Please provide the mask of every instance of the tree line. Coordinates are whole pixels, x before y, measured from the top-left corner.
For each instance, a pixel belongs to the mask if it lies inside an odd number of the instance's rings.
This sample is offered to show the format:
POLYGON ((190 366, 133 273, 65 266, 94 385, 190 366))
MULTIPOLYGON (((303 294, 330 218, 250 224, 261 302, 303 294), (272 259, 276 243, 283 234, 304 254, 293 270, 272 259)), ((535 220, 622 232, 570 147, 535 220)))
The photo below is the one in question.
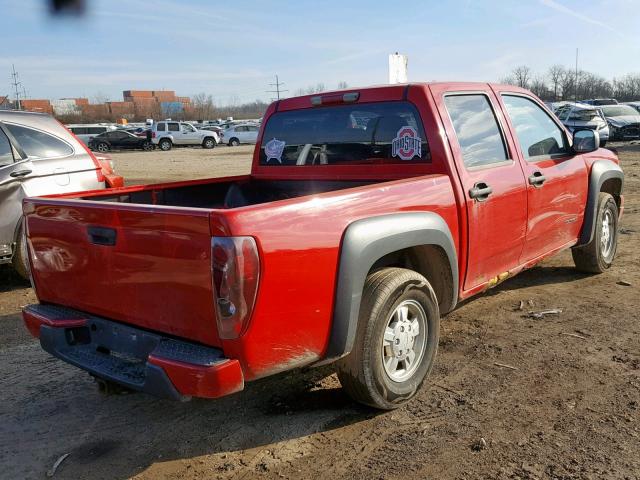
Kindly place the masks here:
POLYGON ((614 78, 610 81, 599 75, 587 71, 571 69, 561 65, 553 65, 544 74, 537 73, 524 64, 513 69, 509 75, 500 81, 528 89, 545 101, 557 101, 566 100, 570 101, 597 98, 614 98, 620 101, 629 101, 640 100, 640 74, 628 74, 619 78, 614 78))

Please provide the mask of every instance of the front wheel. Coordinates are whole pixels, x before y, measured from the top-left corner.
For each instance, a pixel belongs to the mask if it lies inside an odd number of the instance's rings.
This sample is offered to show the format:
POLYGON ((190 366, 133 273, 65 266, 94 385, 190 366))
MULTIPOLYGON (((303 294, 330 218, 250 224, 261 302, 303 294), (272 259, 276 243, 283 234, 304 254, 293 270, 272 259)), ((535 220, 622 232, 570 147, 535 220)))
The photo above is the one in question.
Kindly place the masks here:
POLYGON ((598 204, 595 221, 596 223, 593 237, 589 244, 579 247, 572 248, 572 256, 577 269, 584 272, 591 273, 601 273, 611 267, 616 253, 618 236, 618 207, 616 202, 612 195, 600 191, 598 199, 598 204))
POLYGON ((211 138, 212 137, 208 137, 204 139, 202 146, 206 149, 213 149, 216 145, 215 139, 211 138))
POLYGON ((240 144, 240 143, 239 139, 235 138, 231 138, 228 143, 229 146, 239 146, 240 144))
POLYGON ((385 268, 369 275, 366 280, 360 310, 355 342, 351 353, 336 363, 339 380, 346 392, 356 401, 376 408, 388 410, 397 408, 414 396, 424 382, 432 368, 436 356, 439 337, 439 309, 435 293, 426 279, 415 271, 399 268, 385 268))
POLYGON ((98 152, 105 153, 109 151, 109 149, 110 149, 108 144, 104 142, 100 142, 97 146, 96 148, 98 152))
POLYGON ((152 142, 146 141, 142 144, 142 149, 145 151, 150 151, 154 150, 154 146, 152 142))

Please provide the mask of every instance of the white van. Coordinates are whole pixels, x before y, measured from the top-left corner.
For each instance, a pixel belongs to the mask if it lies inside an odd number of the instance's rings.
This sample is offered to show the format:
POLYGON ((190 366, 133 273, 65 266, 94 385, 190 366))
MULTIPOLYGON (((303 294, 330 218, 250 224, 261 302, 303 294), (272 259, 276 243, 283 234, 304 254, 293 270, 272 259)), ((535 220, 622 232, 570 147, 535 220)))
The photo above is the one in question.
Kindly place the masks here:
POLYGON ((77 138, 87 145, 88 145, 91 140, 94 137, 102 133, 109 131, 116 130, 118 126, 111 124, 72 124, 66 126, 77 138))

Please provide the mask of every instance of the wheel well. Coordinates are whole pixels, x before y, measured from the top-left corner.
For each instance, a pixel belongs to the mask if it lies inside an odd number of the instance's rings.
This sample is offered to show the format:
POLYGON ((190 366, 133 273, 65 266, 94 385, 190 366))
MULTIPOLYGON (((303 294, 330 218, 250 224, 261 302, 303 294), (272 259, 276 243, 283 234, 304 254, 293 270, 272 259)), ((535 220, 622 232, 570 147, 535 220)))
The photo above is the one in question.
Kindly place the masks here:
POLYGON ((619 209, 621 205, 621 200, 620 196, 622 188, 622 180, 619 178, 608 178, 602 185, 600 191, 611 194, 614 198, 617 204, 619 209))
POLYGON ((168 142, 172 143, 172 140, 168 137, 164 137, 160 139, 159 142, 160 143, 164 141, 168 141, 168 142))
POLYGON ((453 279, 450 264, 444 249, 436 245, 420 245, 389 253, 376 261, 367 274, 385 267, 397 267, 409 269, 418 272, 428 280, 437 296, 442 315, 453 309, 453 279))

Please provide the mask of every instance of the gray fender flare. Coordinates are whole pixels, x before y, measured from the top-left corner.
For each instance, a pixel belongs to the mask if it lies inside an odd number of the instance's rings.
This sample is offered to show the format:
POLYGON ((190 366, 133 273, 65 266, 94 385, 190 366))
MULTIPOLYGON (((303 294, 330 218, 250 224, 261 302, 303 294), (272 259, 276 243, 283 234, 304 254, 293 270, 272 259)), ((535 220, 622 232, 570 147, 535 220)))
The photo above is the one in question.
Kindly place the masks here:
POLYGON ((598 198, 603 185, 609 179, 620 179, 620 190, 617 194, 621 194, 624 181, 624 174, 620 166, 611 160, 598 160, 592 164, 589 180, 587 203, 585 211, 583 226, 577 246, 582 246, 590 243, 594 235, 598 204, 598 198))
POLYGON ((457 302, 458 286, 458 273, 457 254, 451 233, 447 224, 439 214, 431 212, 415 212, 411 213, 388 214, 356 221, 348 226, 343 237, 340 254, 332 328, 328 345, 322 364, 335 360, 350 353, 355 340, 362 294, 367 273, 377 260, 390 253, 407 248, 423 245, 433 245, 441 247, 446 254, 450 264, 453 283, 452 309, 457 302))

